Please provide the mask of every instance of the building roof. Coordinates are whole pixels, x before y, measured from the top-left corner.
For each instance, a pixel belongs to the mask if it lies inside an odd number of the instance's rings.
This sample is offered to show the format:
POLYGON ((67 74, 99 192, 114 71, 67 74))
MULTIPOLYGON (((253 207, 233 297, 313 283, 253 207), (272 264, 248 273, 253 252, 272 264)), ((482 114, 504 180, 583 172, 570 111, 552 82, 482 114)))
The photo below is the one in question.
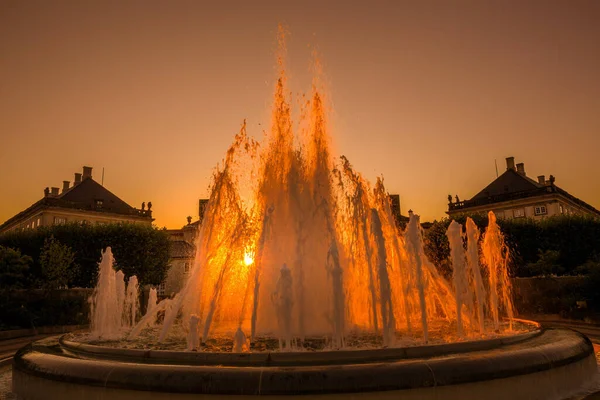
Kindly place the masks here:
POLYGON ((513 193, 534 190, 545 186, 512 169, 507 169, 503 174, 498 177, 482 190, 469 200, 485 199, 491 196, 496 196, 508 193, 513 193))
POLYGON ((67 208, 79 208, 88 209, 92 208, 96 211, 112 212, 113 213, 127 215, 139 215, 138 211, 91 178, 85 179, 79 184, 71 188, 57 197, 67 208), (102 205, 100 209, 96 206, 95 200, 102 200, 102 205))
POLYGON ((555 193, 563 196, 591 212, 600 216, 600 211, 582 200, 572 195, 554 184, 554 177, 550 176, 550 181, 545 181, 543 176, 540 177, 544 183, 538 182, 526 176, 524 169, 520 172, 510 166, 507 170, 469 200, 459 201, 453 203, 449 202, 449 212, 460 211, 466 211, 470 208, 520 199, 540 196, 555 193))
POLYGON ((23 211, 17 214, 0 225, 0 230, 10 225, 15 222, 27 217, 41 209, 50 208, 61 208, 121 215, 141 219, 148 219, 152 220, 152 212, 149 210, 140 210, 132 207, 90 177, 83 180, 78 184, 70 188, 59 195, 47 195, 23 211), (97 203, 98 199, 102 203, 97 203))

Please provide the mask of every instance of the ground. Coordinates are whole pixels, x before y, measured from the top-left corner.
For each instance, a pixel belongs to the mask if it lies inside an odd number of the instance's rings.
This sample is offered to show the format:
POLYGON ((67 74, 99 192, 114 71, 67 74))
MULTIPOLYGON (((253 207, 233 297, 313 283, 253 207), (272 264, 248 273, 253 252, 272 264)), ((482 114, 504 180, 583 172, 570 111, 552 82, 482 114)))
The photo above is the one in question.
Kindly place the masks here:
POLYGON ((12 369, 11 365, 12 361, 12 357, 17 350, 33 341, 41 339, 50 335, 39 335, 35 336, 20 338, 4 340, 0 341, 0 400, 5 400, 16 398, 11 395, 12 377, 12 369))
POLYGON ((0 399, 4 400, 10 398, 11 380, 12 376, 10 364, 5 366, 0 368, 0 399))

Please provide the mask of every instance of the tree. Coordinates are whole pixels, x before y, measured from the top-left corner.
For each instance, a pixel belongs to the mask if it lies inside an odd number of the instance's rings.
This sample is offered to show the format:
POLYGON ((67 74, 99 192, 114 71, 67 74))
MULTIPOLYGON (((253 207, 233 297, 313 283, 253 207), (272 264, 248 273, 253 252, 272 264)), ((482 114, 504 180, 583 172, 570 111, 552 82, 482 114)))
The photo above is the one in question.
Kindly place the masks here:
POLYGON ((26 283, 26 274, 30 265, 33 261, 32 258, 26 255, 21 255, 20 251, 8 247, 0 246, 0 290, 11 290, 23 288, 26 283))
POLYGON ((39 262, 41 267, 42 275, 42 282, 40 286, 47 289, 66 288, 74 275, 73 267, 75 256, 73 252, 69 246, 63 244, 54 238, 54 236, 50 236, 44 240, 44 244, 41 250, 39 262))
POLYGON ((39 287, 43 282, 44 271, 41 264, 42 252, 46 240, 51 237, 72 250, 74 256, 67 283, 68 287, 95 287, 101 253, 106 247, 111 246, 116 260, 115 268, 123 270, 127 277, 136 275, 141 285, 149 284, 158 285, 165 279, 169 264, 169 239, 167 231, 156 229, 150 226, 126 223, 98 225, 70 223, 8 233, 0 235, 0 245, 17 249, 33 258, 33 262, 27 272, 28 287, 39 287))
POLYGON ((437 267, 438 271, 448 278, 452 276, 452 269, 449 261, 450 251, 449 243, 446 234, 450 221, 449 219, 445 218, 440 221, 434 222, 424 235, 424 252, 428 259, 437 267))
POLYGON ((560 252, 555 250, 544 250, 546 251, 539 250, 539 257, 537 261, 533 263, 528 263, 524 269, 523 276, 542 276, 561 275, 564 273, 564 269, 560 263, 560 252))

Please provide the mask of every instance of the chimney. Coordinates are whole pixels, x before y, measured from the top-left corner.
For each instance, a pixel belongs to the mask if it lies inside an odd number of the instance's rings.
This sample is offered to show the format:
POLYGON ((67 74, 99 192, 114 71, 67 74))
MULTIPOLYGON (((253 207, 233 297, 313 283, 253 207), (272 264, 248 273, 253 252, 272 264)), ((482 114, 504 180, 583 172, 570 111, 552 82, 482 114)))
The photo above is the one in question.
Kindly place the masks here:
POLYGON ((46 187, 44 190, 44 196, 47 197, 50 195, 50 191, 49 187, 46 187))
POLYGON ((398 217, 401 213, 400 204, 400 199, 398 194, 389 194, 390 206, 392 212, 395 216, 397 213, 398 217))
POLYGON ((541 175, 537 177, 538 179, 538 183, 544 185, 545 185, 545 175, 541 175))
POLYGON ((209 199, 199 199, 199 218, 201 223, 202 223, 205 211, 208 204, 209 199))
POLYGON ((84 180, 90 178, 92 178, 92 167, 83 166, 83 174, 82 179, 84 180))
POLYGON ((62 193, 64 193, 68 191, 70 187, 70 181, 63 181, 63 184, 62 193))
POLYGON ((517 171, 518 173, 524 176, 527 174, 525 174, 524 163, 518 163, 517 165, 516 163, 517 171))
POLYGON ((59 194, 59 188, 57 187, 52 187, 51 190, 51 195, 54 196, 58 196, 59 194))
POLYGON ((398 194, 388 194, 388 195, 390 202, 390 208, 395 221, 396 225, 399 226, 401 214, 400 203, 400 199, 398 194))
POLYGON ((82 180, 82 174, 80 173, 75 173, 74 176, 74 186, 80 184, 82 180))
POLYGON ((507 170, 511 169, 514 170, 515 170, 515 166, 514 157, 508 157, 506 158, 507 170))

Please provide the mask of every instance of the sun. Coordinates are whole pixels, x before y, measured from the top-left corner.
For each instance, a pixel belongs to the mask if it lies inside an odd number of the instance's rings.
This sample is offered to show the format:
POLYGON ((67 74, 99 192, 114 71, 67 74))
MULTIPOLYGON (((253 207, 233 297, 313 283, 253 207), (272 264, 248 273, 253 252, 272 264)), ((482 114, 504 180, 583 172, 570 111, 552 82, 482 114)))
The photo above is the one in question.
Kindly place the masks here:
POLYGON ((254 261, 253 257, 253 253, 249 252, 245 252, 244 258, 244 262, 246 266, 247 266, 251 265, 254 261))

